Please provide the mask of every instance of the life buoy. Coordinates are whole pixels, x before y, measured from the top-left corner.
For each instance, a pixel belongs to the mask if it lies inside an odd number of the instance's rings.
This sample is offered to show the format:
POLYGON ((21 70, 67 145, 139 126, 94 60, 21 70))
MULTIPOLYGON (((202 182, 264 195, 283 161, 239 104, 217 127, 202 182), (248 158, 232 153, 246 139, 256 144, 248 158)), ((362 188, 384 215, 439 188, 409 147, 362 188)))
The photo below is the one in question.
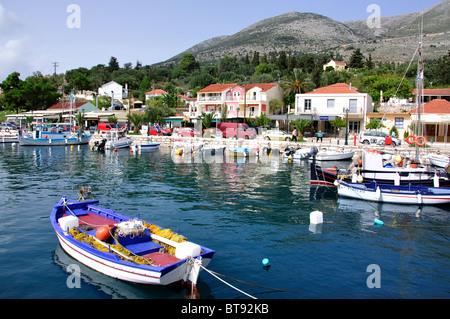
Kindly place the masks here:
POLYGON ((411 135, 406 138, 406 142, 411 145, 415 143, 416 141, 416 140, 415 136, 411 135))
POLYGON ((6 128, 5 131, 6 133, 10 133, 10 129, 8 128, 6 128))
POLYGON ((416 145, 419 146, 424 146, 426 142, 426 139, 422 136, 420 136, 416 138, 415 141, 416 145))
POLYGON ((52 133, 56 133, 57 131, 56 127, 52 127, 51 130, 52 133))

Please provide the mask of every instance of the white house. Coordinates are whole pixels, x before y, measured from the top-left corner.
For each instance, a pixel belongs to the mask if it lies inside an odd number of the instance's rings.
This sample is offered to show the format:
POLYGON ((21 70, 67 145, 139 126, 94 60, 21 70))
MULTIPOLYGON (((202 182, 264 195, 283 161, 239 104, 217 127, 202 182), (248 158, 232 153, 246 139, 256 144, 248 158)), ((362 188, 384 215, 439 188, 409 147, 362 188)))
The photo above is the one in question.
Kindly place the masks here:
POLYGON ((296 95, 295 114, 303 118, 312 120, 314 129, 332 133, 333 129, 329 122, 339 117, 345 120, 348 113, 349 127, 349 131, 357 133, 364 129, 366 122, 366 114, 372 112, 374 108, 372 103, 372 99, 368 93, 360 93, 357 89, 346 83, 338 83, 325 87, 319 88, 309 93, 296 95))
POLYGON ((116 100, 120 100, 121 101, 128 98, 128 86, 129 85, 125 84, 125 88, 121 85, 114 81, 111 81, 101 86, 98 90, 98 94, 101 96, 107 96, 112 97, 116 100))
POLYGON ((325 70, 329 67, 331 67, 335 69, 335 71, 344 71, 347 66, 347 64, 346 63, 342 61, 330 60, 328 63, 323 65, 323 69, 325 70))

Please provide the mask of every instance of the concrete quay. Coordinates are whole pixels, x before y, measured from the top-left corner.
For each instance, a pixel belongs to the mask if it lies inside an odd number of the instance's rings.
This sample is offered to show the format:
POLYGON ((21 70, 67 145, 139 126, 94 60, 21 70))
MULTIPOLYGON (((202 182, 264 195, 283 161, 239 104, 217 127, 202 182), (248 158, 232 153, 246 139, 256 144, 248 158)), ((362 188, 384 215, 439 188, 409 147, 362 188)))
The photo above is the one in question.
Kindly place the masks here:
MULTIPOLYGON (((306 138, 304 142, 280 141, 272 141, 264 140, 260 135, 255 139, 250 140, 246 139, 204 138, 195 137, 197 138, 170 136, 148 136, 128 134, 128 137, 133 140, 134 144, 156 143, 160 143, 162 147, 172 147, 176 141, 183 141, 189 143, 202 143, 206 146, 225 146, 228 150, 240 147, 249 148, 259 147, 261 149, 270 148, 279 152, 280 156, 283 156, 284 150, 289 147, 310 149, 315 146, 319 149, 336 150, 343 148, 348 149, 352 149, 356 151, 354 158, 361 156, 362 151, 366 149, 376 150, 391 153, 398 153, 404 157, 414 158, 416 153, 416 148, 411 146, 403 140, 401 146, 394 147, 390 146, 365 145, 360 143, 352 138, 348 138, 348 145, 345 145, 345 139, 341 138, 323 138, 322 142, 316 142, 316 138, 306 138)), ((420 154, 425 163, 422 164, 428 164, 426 155, 438 153, 450 155, 450 146, 445 143, 427 143, 430 147, 420 148, 420 154)), ((90 144, 92 145, 97 141, 102 140, 105 136, 95 133, 91 139, 90 144)))

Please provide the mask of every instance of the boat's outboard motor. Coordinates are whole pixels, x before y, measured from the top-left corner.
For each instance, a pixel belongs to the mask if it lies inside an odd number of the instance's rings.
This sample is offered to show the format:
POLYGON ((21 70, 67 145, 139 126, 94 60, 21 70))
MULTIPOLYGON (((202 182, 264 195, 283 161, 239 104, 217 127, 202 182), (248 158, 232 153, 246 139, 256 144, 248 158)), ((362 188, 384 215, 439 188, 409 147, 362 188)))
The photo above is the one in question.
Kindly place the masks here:
POLYGON ((295 154, 296 150, 296 149, 292 147, 289 147, 285 149, 285 155, 286 157, 293 156, 295 154))
POLYGON ((317 147, 313 147, 313 149, 312 147, 309 153, 309 157, 313 157, 314 160, 315 158, 315 157, 318 153, 318 149, 317 147))
POLYGON ((104 138, 101 142, 97 141, 94 143, 94 147, 96 147, 99 152, 103 152, 105 149, 105 145, 107 140, 105 139, 104 138))

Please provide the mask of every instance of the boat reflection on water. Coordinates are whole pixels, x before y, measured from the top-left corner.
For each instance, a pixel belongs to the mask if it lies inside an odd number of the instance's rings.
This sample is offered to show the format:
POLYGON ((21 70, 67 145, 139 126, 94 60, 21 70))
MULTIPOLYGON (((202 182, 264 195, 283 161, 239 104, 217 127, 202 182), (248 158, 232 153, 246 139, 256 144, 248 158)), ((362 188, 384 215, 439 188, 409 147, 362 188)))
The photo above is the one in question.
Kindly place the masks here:
MULTIPOLYGON (((158 299, 181 299, 188 298, 189 291, 184 287, 178 284, 166 286, 155 286, 140 284, 130 283, 113 278, 102 274, 86 266, 72 258, 58 245, 52 254, 54 263, 67 273, 67 280, 61 283, 62 285, 71 284, 66 289, 82 288, 84 284, 96 287, 99 292, 105 294, 105 298, 118 299, 147 299, 151 298, 158 299), (78 273, 80 282, 77 282, 78 278, 78 273)), ((208 285, 199 279, 197 284, 197 288, 203 298, 210 298, 211 291, 208 285)))

